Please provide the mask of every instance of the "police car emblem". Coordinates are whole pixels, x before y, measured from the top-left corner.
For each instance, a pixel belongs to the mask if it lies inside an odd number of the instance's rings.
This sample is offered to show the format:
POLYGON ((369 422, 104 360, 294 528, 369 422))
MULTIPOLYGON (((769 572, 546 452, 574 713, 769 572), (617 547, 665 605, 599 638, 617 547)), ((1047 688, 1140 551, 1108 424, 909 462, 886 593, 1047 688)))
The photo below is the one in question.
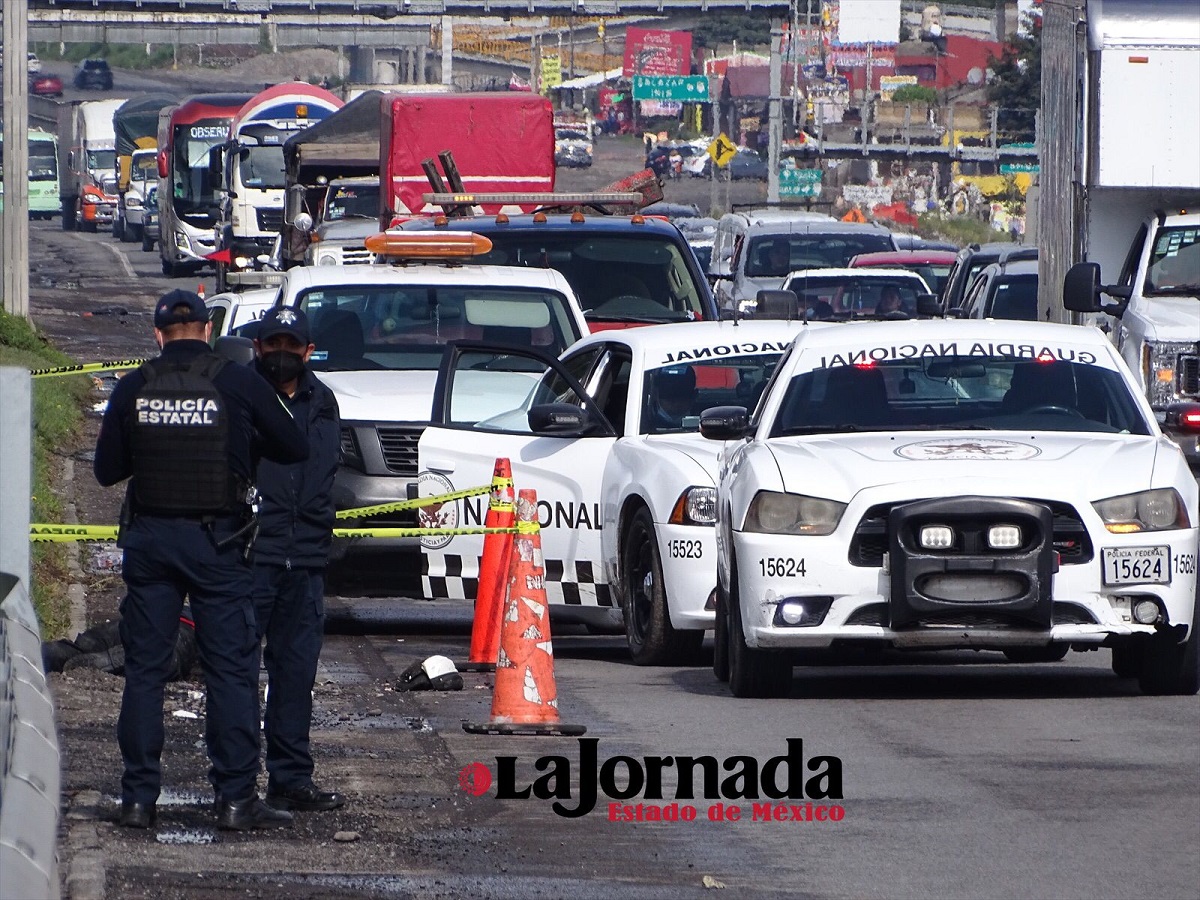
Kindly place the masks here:
POLYGON ((895 451, 896 455, 912 460, 1026 460, 1040 455, 1041 449, 1024 444, 1004 440, 984 439, 971 439, 969 440, 940 440, 920 442, 903 446, 895 451))
MULTIPOLYGON (((434 505, 418 508, 418 527, 423 528, 440 528, 453 529, 459 525, 458 501, 450 501, 434 505)), ((425 470, 418 475, 418 495, 422 497, 437 496, 451 493, 455 490, 452 481, 439 474, 425 470)), ((454 535, 424 535, 419 540, 424 549, 435 550, 444 547, 452 541, 454 535)))

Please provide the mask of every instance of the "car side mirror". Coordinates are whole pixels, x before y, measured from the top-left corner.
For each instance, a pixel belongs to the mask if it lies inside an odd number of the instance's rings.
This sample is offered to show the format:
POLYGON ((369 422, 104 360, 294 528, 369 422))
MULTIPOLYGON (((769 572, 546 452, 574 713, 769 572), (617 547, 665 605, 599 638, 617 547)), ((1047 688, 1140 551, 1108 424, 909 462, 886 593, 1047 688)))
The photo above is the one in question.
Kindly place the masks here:
POLYGON ((942 317, 942 309, 940 299, 937 294, 929 293, 919 293, 916 299, 918 317, 942 317))
POLYGON ((704 410, 700 417, 699 429, 702 436, 707 439, 718 441, 738 440, 746 437, 749 426, 749 415, 746 407, 736 406, 720 406, 704 410))
POLYGON ((581 436, 589 432, 594 421, 583 408, 567 403, 538 404, 530 408, 527 414, 527 418, 531 431, 535 434, 566 436, 581 436))
POLYGON ((1063 302, 1066 309, 1074 312, 1085 313, 1102 312, 1102 305, 1100 301, 1101 287, 1100 277, 1101 271, 1099 264, 1092 262, 1081 262, 1072 266, 1065 275, 1063 286, 1063 302))
POLYGON ((297 217, 304 212, 306 193, 306 187, 302 184, 293 184, 287 188, 285 202, 285 225, 297 225, 297 217))
POLYGON ((962 319, 966 317, 966 310, 961 307, 953 307, 945 312, 946 317, 962 319))

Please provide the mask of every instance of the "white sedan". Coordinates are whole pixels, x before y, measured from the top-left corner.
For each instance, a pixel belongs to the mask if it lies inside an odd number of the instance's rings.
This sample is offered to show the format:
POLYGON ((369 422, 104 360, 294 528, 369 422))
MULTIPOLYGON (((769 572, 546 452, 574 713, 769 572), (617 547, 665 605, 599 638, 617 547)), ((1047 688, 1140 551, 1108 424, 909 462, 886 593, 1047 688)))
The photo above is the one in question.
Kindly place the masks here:
POLYGON ((1012 661, 1054 661, 1070 650, 1110 648, 1117 675, 1137 678, 1146 693, 1195 693, 1200 685, 1196 630, 1198 487, 1179 448, 1161 433, 1151 409, 1113 346, 1096 329, 1015 321, 917 320, 836 325, 801 333, 752 417, 738 407, 704 411, 703 435, 725 443, 717 494, 718 585, 715 670, 737 696, 783 696, 792 684, 792 649, 874 645, 904 649, 975 648, 1002 650, 1012 661))
MULTIPOLYGON (((515 487, 537 490, 548 596, 554 618, 625 631, 634 661, 642 665, 691 662, 714 618, 715 564, 713 531, 717 446, 698 435, 700 411, 729 402, 753 407, 783 352, 798 331, 822 327, 792 321, 686 323, 602 332, 580 340, 556 362, 511 349, 462 345, 444 362, 435 393, 434 424, 423 432, 419 445, 420 491, 427 496, 488 484, 498 456, 511 460, 515 487), (482 384, 481 375, 511 371, 536 372, 537 386, 529 397, 512 381, 482 384), (487 394, 497 414, 479 421, 479 392, 487 394)), ((482 542, 479 536, 426 538, 424 588, 428 597, 472 599, 477 583, 482 542)), ((466 527, 483 524, 487 496, 444 505, 435 514, 439 526, 466 527)))

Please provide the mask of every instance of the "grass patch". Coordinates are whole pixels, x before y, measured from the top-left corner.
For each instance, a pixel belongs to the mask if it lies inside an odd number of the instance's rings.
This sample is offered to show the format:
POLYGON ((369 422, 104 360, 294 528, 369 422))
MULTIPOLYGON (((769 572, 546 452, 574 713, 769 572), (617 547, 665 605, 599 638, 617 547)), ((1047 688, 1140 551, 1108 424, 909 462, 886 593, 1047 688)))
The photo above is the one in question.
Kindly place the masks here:
MULTIPOLYGON (((82 417, 80 408, 90 388, 90 381, 81 377, 36 379, 33 384, 33 481, 30 502, 31 520, 43 522, 62 522, 62 502, 53 487, 61 483, 61 454, 72 450, 82 417)), ((66 588, 68 583, 67 548, 61 544, 32 544, 32 593, 44 640, 63 636, 68 629, 69 611, 66 588)), ((47 343, 25 319, 0 311, 0 366, 17 366, 31 369, 72 363, 71 359, 47 343)))

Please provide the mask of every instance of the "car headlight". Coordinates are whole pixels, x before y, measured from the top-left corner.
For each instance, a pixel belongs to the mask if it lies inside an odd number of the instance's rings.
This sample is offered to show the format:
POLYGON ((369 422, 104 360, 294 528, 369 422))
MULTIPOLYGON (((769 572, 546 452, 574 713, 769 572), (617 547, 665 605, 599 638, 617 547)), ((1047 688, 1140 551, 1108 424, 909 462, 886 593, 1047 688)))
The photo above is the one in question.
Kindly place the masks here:
POLYGON ((1192 343, 1176 342, 1147 342, 1143 344, 1142 367, 1147 397, 1154 408, 1159 409, 1167 405, 1175 399, 1176 395, 1177 374, 1180 354, 1195 353, 1196 345, 1192 343))
POLYGON ((334 255, 327 254, 323 254, 318 257, 317 264, 319 266, 328 266, 337 265, 338 261, 334 255))
POLYGON ((174 237, 176 246, 182 249, 187 249, 191 246, 187 234, 182 231, 174 231, 174 237))
POLYGON ((828 535, 835 530, 846 508, 846 504, 830 500, 794 494, 765 491, 759 491, 749 506, 744 530, 748 532, 775 534, 816 535, 828 535))
POLYGON ((1094 502, 1093 507, 1110 533, 1118 534, 1148 532, 1181 529, 1191 527, 1187 511, 1178 492, 1172 488, 1163 488, 1123 495, 1094 502))
POLYGON ((686 489, 678 498, 668 520, 670 524, 685 525, 713 525, 716 519, 716 488, 694 486, 686 489))
POLYGON ((136 209, 142 207, 142 200, 135 196, 126 195, 125 204, 127 209, 136 209))

